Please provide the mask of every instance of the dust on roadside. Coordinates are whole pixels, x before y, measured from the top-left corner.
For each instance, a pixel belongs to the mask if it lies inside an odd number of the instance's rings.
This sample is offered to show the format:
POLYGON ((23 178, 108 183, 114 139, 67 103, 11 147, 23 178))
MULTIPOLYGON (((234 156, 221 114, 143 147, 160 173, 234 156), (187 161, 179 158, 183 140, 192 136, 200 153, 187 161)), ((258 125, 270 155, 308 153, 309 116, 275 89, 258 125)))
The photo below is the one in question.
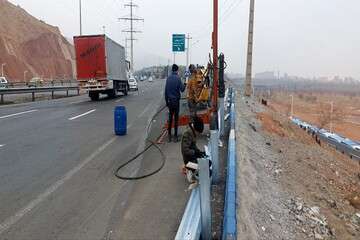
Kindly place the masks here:
POLYGON ((328 148, 318 146, 312 138, 302 130, 293 125, 287 118, 269 109, 250 99, 243 98, 238 94, 236 107, 237 111, 237 123, 238 179, 238 233, 239 239, 360 239, 360 212, 358 198, 360 194, 360 168, 358 163, 328 148))

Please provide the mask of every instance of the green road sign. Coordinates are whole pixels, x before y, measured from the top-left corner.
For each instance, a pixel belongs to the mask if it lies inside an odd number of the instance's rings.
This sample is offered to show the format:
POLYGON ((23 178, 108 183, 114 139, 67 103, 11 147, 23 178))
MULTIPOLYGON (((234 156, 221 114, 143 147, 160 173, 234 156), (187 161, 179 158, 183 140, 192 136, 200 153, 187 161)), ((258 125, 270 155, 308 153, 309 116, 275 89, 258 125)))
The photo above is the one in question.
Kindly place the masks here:
POLYGON ((184 52, 185 50, 185 34, 173 34, 172 37, 172 46, 173 52, 184 52))

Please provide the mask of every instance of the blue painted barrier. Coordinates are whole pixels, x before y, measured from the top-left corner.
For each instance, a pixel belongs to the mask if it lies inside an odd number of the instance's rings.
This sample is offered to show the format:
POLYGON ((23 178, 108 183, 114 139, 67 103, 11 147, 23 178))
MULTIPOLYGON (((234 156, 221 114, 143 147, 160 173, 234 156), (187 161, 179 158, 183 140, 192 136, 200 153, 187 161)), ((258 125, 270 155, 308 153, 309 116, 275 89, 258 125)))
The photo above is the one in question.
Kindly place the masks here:
POLYGON ((237 239, 237 230, 236 207, 236 180, 237 176, 236 171, 236 149, 235 126, 235 103, 234 105, 235 95, 232 89, 230 99, 231 97, 231 106, 230 115, 231 127, 228 146, 227 174, 226 181, 225 200, 223 228, 222 240, 233 240, 237 239))

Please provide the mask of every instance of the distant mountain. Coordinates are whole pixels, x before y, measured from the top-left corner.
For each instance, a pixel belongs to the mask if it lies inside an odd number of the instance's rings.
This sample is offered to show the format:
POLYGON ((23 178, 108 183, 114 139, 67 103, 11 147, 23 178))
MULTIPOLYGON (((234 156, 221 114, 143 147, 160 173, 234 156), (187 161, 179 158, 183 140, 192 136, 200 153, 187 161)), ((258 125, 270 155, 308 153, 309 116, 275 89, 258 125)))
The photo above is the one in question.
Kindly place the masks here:
POLYGON ((6 63, 4 68, 5 76, 11 81, 23 81, 24 75, 24 71, 27 71, 26 77, 28 81, 33 76, 43 76, 44 78, 57 77, 73 77, 75 68, 74 48, 65 37, 63 37, 58 28, 50 25, 32 16, 19 6, 16 6, 6 0, 0 0, 0 64, 6 63))

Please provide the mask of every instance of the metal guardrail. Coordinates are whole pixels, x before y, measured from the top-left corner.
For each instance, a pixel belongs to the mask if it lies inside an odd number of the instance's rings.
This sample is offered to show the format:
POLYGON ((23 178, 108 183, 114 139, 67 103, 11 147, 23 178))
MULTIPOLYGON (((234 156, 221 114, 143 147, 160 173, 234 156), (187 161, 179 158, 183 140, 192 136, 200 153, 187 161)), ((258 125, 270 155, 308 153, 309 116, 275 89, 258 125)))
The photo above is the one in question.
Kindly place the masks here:
MULTIPOLYGON (((210 141, 207 148, 205 148, 210 159, 198 159, 199 164, 199 186, 192 190, 192 192, 188 202, 175 238, 177 240, 195 240, 202 239, 209 240, 212 238, 211 225, 211 220, 212 216, 211 211, 211 203, 210 199, 211 193, 211 182, 217 174, 218 169, 214 167, 216 159, 213 159, 213 154, 214 144, 218 145, 218 140, 219 134, 216 134, 217 139, 210 141), (209 160, 212 160, 213 165, 212 172, 212 177, 209 176, 209 160)), ((224 214, 223 233, 223 240, 236 239, 237 234, 236 215, 236 176, 235 133, 235 119, 234 96, 233 91, 227 91, 227 96, 224 104, 226 108, 231 107, 231 131, 229 139, 228 167, 228 171, 226 189, 224 214), (230 101, 230 105, 226 104, 230 101)), ((212 182, 216 185, 216 180, 212 182)))
POLYGON ((198 187, 193 190, 189 199, 181 222, 176 235, 175 239, 178 240, 197 240, 200 238, 201 232, 201 218, 200 201, 200 197, 199 188, 198 187))
POLYGON ((230 98, 231 102, 230 116, 231 128, 229 138, 228 149, 227 172, 226 185, 225 196, 225 200, 223 228, 223 232, 222 239, 225 240, 233 240, 237 239, 237 230, 236 207, 236 180, 237 176, 236 171, 236 148, 235 125, 235 105, 234 101, 235 99, 235 95, 233 91, 231 91, 232 93, 230 98))
POLYGON ((199 173, 199 186, 192 190, 191 195, 189 199, 179 227, 176 235, 175 240, 196 240, 200 239, 209 240, 211 239, 211 179, 209 171, 209 162, 212 158, 198 159, 199 173))
POLYGON ((39 93, 50 92, 52 93, 52 98, 54 98, 54 92, 65 91, 67 96, 69 96, 69 91, 73 90, 77 91, 78 96, 80 91, 80 90, 78 86, 61 86, 59 87, 40 87, 32 88, 28 87, 22 88, 8 88, 0 89, 0 103, 3 104, 4 102, 4 95, 23 94, 31 93, 32 95, 32 101, 35 101, 35 93, 39 93))
MULTIPOLYGON (((352 148, 351 146, 343 144, 339 142, 334 139, 329 138, 323 134, 318 131, 311 130, 310 128, 306 127, 305 127, 301 124, 299 125, 292 121, 293 123, 297 125, 304 130, 309 134, 320 144, 324 142, 331 147, 340 152, 350 157, 351 159, 356 160, 360 162, 360 152, 353 149, 352 148)), ((301 121, 302 122, 299 118, 295 118, 301 121)))

